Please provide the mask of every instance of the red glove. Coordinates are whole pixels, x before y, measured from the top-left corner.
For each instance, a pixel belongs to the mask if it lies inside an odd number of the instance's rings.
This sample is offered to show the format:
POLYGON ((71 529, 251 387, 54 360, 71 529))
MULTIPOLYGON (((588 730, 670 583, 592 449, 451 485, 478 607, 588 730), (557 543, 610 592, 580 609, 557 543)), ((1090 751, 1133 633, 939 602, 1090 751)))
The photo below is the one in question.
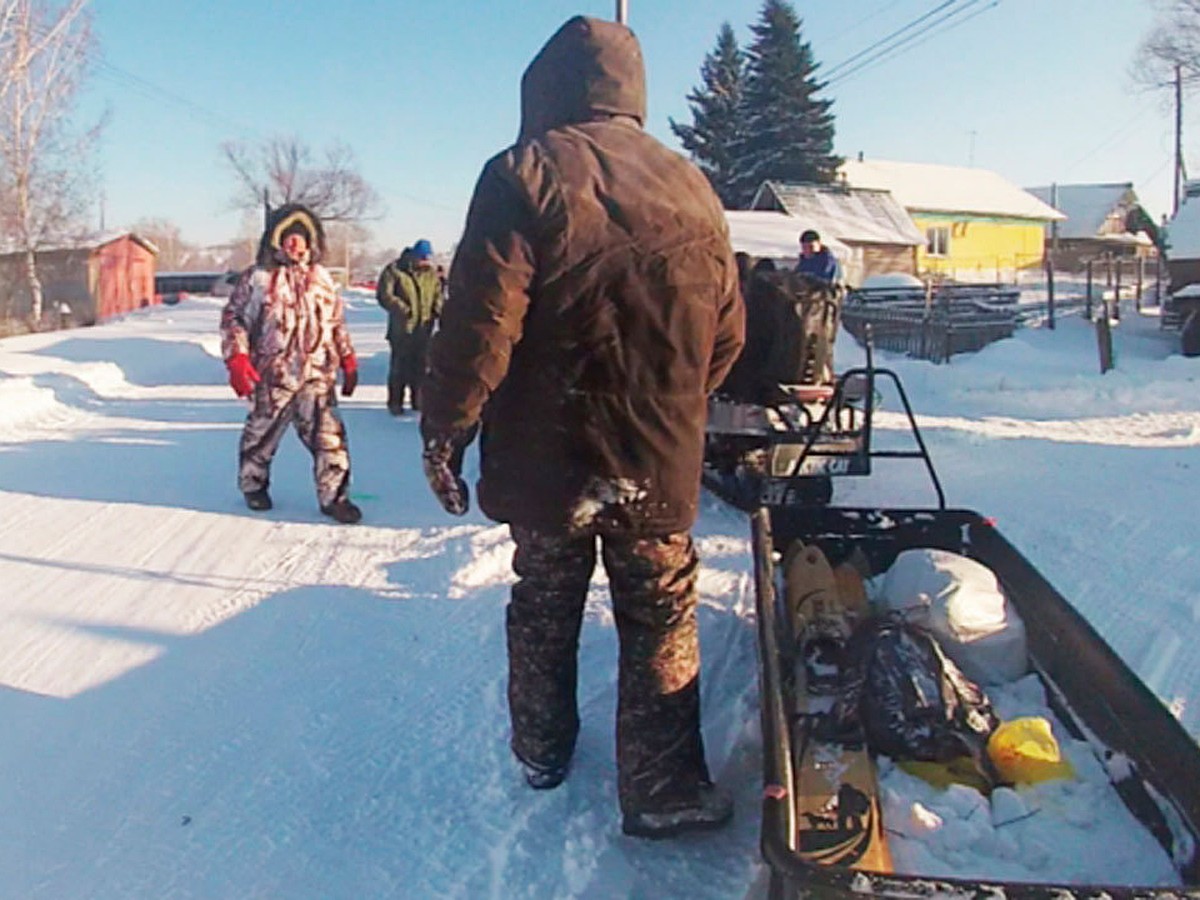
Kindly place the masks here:
POLYGON ((228 369, 230 385, 238 397, 248 397, 252 395, 256 384, 261 381, 261 376, 251 363, 247 354, 239 353, 232 356, 226 363, 228 369))
POLYGON ((341 360, 341 366, 343 373, 343 383, 341 393, 343 397, 350 397, 356 388, 358 381, 358 376, 357 361, 355 355, 352 353, 341 360))

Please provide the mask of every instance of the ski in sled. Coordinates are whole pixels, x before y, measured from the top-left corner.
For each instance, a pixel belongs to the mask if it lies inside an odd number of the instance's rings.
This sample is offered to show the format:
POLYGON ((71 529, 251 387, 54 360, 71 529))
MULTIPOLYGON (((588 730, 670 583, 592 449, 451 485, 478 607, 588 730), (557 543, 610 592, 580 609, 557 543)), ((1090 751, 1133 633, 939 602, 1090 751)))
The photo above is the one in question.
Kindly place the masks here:
POLYGON ((989 521, 974 511, 949 508, 900 381, 893 372, 874 368, 868 344, 867 367, 847 372, 826 390, 796 391, 786 403, 804 410, 775 409, 773 415, 714 403, 703 477, 707 488, 750 514, 756 594, 760 694, 764 757, 761 850, 769 872, 769 897, 823 896, 1080 898, 1087 897, 1200 897, 1200 748, 1172 714, 1081 615, 989 521), (852 559, 866 577, 884 573, 902 551, 921 547, 948 551, 980 562, 995 574, 1009 602, 1025 623, 1030 669, 1042 683, 1051 710, 1076 740, 1086 742, 1104 766, 1117 796, 1174 864, 1182 885, 1092 884, 1037 882, 933 877, 894 873, 874 765, 866 746, 826 740, 815 726, 833 701, 806 683, 814 671, 805 661, 806 629, 819 617, 795 614, 799 604, 830 578, 828 573, 796 574, 798 547, 816 548, 835 571, 852 559), (851 508, 828 506, 831 492, 820 482, 827 477, 870 474, 872 460, 881 456, 916 459, 927 467, 937 505, 916 509, 851 508), (871 420, 879 380, 893 382, 911 425, 916 450, 879 452, 871 447, 871 420))

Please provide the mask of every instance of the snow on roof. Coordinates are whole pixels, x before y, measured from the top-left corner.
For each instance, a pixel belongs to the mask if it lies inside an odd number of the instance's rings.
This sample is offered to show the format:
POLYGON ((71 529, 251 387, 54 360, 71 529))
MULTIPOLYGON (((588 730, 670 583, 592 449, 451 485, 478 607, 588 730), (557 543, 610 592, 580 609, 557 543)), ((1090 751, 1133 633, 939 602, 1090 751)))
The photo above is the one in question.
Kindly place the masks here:
POLYGON ((1133 192, 1132 183, 1074 184, 1032 187, 1025 189, 1031 194, 1065 214, 1067 218, 1058 228, 1058 237, 1068 239, 1082 239, 1099 237, 1101 229, 1110 213, 1117 209, 1133 192))
MULTIPOLYGON (((144 246, 157 256, 160 251, 157 245, 149 239, 130 231, 111 231, 72 239, 60 239, 59 242, 38 247, 37 252, 42 253, 59 251, 92 249, 104 246, 127 236, 144 246)), ((23 248, 11 241, 0 245, 0 255, 23 252, 23 248)))
POLYGON ((799 235, 805 228, 815 227, 822 236, 822 242, 827 246, 841 259, 849 258, 849 248, 820 226, 801 221, 783 212, 752 210, 726 210, 725 215, 730 231, 730 239, 734 250, 747 253, 756 258, 796 258, 799 254, 799 235))
POLYGON ((815 228, 826 242, 834 239, 849 244, 888 244, 904 246, 924 245, 925 239, 908 214, 892 194, 886 191, 822 185, 765 182, 759 192, 769 191, 802 228, 815 228))
POLYGON ((1200 258, 1200 197, 1187 197, 1167 226, 1167 247, 1166 254, 1169 260, 1196 259, 1200 258))
POLYGON ((889 190, 908 211, 954 212, 1048 221, 1063 220, 1065 215, 996 173, 985 169, 877 160, 854 161, 848 159, 840 170, 851 187, 889 190))

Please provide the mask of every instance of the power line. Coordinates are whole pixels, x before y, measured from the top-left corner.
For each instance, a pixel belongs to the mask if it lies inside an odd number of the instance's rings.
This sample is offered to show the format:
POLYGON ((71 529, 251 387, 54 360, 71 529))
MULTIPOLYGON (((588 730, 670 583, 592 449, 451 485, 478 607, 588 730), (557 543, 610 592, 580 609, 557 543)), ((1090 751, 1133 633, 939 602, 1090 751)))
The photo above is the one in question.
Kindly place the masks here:
POLYGON ((902 0, 892 0, 860 19, 852 25, 835 34, 827 39, 829 43, 835 42, 841 38, 857 30, 867 23, 871 21, 877 16, 899 5, 902 0))
POLYGON ((1147 104, 1140 107, 1133 116, 1105 137, 1091 149, 1066 167, 1063 174, 1069 174, 1079 166, 1097 153, 1120 139, 1130 137, 1132 126, 1145 116, 1149 112, 1153 111, 1153 106, 1147 104))
MULTIPOLYGON (((96 48, 86 48, 85 58, 97 67, 97 74, 148 99, 168 104, 178 108, 194 121, 204 120, 210 125, 217 125, 223 130, 233 132, 245 138, 257 139, 262 135, 259 130, 234 119, 215 112, 154 82, 111 63, 96 48)), ((412 203, 447 212, 462 212, 457 208, 452 208, 433 201, 401 192, 397 196, 412 203)))
MULTIPOLYGON (((98 76, 105 77, 147 98, 166 102, 188 111, 194 120, 202 118, 227 130, 231 129, 244 135, 255 133, 255 129, 215 112, 108 61, 100 50, 93 45, 83 47, 84 60, 96 67, 98 76)), ((34 26, 35 33, 44 38, 50 36, 50 31, 43 26, 34 26)))
POLYGON ((153 83, 135 74, 116 66, 102 58, 97 58, 95 62, 99 69, 98 74, 135 91, 147 99, 162 101, 184 110, 193 121, 205 120, 208 124, 220 126, 222 130, 231 131, 244 136, 253 135, 259 133, 255 129, 243 123, 213 111, 191 100, 153 83))
POLYGON ((845 68, 882 45, 913 29, 931 17, 944 10, 957 4, 961 0, 945 0, 942 3, 888 35, 841 62, 831 67, 825 74, 827 78, 832 78, 836 72, 845 68))
POLYGON ((969 10, 984 0, 969 0, 965 6, 950 11, 941 18, 931 23, 925 28, 885 48, 829 81, 827 85, 843 83, 855 75, 876 64, 891 60, 975 18, 985 12, 999 5, 1000 0, 993 0, 985 6, 965 15, 969 10))

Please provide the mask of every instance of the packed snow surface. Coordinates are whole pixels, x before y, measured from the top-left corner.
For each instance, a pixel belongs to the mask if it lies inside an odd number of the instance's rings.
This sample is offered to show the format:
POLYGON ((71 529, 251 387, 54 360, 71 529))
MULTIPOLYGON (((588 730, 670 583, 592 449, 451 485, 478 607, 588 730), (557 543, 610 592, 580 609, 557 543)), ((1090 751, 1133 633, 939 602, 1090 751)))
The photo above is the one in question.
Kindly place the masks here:
MULTIPOLYGON (((751 566, 745 517, 706 497, 696 531, 701 556, 702 695, 709 765, 736 796, 735 823, 719 834, 656 844, 620 836, 613 755, 616 640, 602 572, 597 572, 580 647, 581 734, 575 765, 562 789, 537 794, 526 789, 507 750, 504 615, 512 547, 506 531, 477 513, 451 520, 430 496, 421 473, 416 419, 386 415, 384 318, 368 294, 350 294, 348 315, 361 361, 362 386, 344 406, 354 468, 353 497, 365 510, 361 526, 339 526, 318 515, 307 455, 293 436, 286 438, 273 472, 274 511, 257 515, 245 509, 235 483, 236 444, 245 409, 227 387, 216 335, 220 301, 197 297, 97 327, 0 340, 0 718, 0 895, 15 897, 741 897, 763 875, 758 853, 761 780, 751 566)), ((1153 320, 1127 316, 1117 331, 1118 369, 1100 376, 1091 328, 1071 318, 938 366, 879 355, 903 377, 951 503, 997 517, 999 527, 1082 612, 1194 735, 1200 731, 1200 585, 1195 516, 1200 448, 1200 364, 1174 355, 1178 338, 1160 333, 1153 320)), ((868 479, 839 480, 835 501, 850 505, 928 505, 933 495, 922 468, 897 460, 868 479)), ((886 399, 877 440, 906 440, 898 404, 886 399)), ((838 368, 861 362, 862 352, 842 335, 838 368)), ((930 797, 927 820, 948 815, 930 797)))

